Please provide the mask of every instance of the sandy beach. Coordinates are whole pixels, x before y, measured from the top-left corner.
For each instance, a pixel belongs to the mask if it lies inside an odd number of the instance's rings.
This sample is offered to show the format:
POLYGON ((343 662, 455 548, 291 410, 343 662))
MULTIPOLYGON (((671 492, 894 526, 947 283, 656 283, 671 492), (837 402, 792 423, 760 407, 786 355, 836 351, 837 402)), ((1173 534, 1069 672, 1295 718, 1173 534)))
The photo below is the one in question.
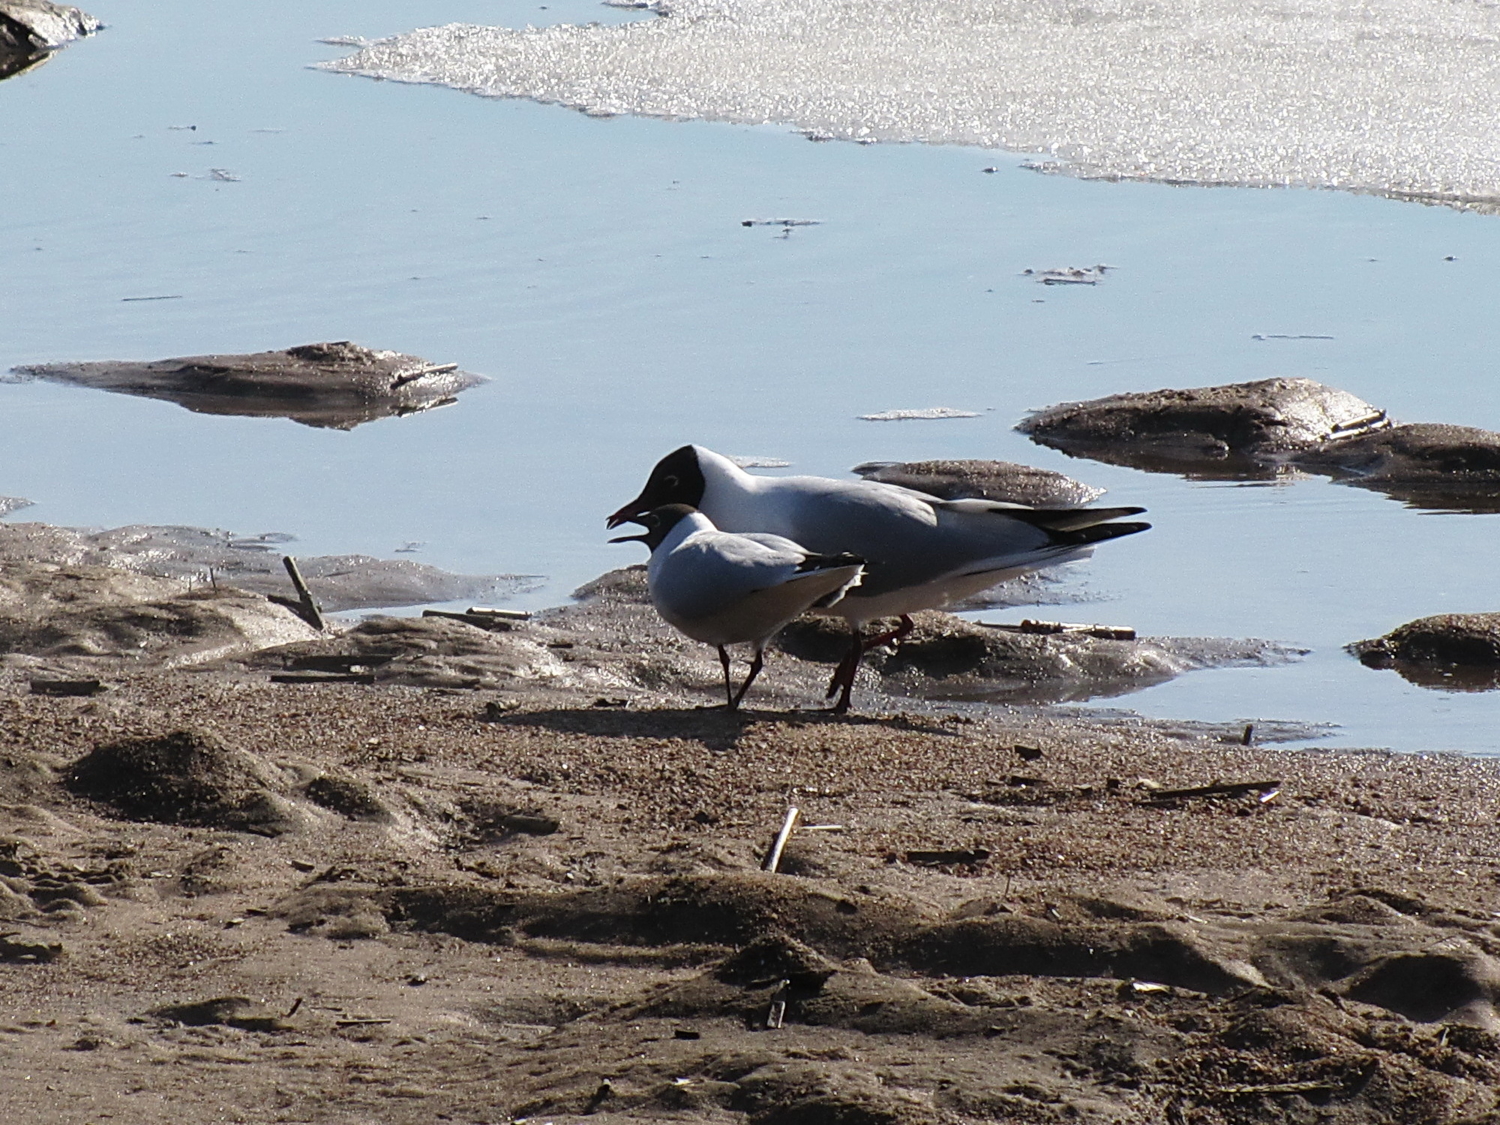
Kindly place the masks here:
POLYGON ((740 716, 712 708, 716 664, 707 648, 652 633, 645 605, 609 597, 496 634, 453 620, 376 618, 352 633, 171 670, 106 655, 8 655, 0 685, 0 819, 4 965, 0 980, 10 1113, 27 1122, 690 1121, 717 1122, 1476 1122, 1494 1120, 1500 1083, 1500 930, 1500 775, 1492 762, 1453 757, 1276 751, 1230 728, 904 699, 866 673, 856 714, 838 718, 810 708, 826 667, 777 652, 740 716), (410 682, 311 682, 339 651, 356 677, 383 635, 410 682), (488 687, 411 686, 423 660, 451 678, 459 664, 487 669, 488 687), (75 698, 37 692, 87 667, 101 669, 105 691, 75 698), (761 867, 790 806, 801 810, 776 874, 761 867), (529 645, 556 657, 550 674, 514 655, 529 645))

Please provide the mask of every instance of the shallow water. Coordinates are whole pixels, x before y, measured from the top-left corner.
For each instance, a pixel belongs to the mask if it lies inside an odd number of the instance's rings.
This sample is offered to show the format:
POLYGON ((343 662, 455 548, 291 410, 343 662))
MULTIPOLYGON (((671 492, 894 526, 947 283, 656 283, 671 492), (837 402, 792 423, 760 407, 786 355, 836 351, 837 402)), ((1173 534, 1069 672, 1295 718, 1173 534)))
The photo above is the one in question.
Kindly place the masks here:
POLYGON ((1347 389, 1405 419, 1500 427, 1499 219, 1365 196, 1298 190, 1190 189, 1038 176, 1006 153, 953 146, 812 144, 783 128, 587 117, 551 106, 319 73, 306 64, 347 53, 318 37, 389 35, 432 20, 510 24, 638 18, 592 4, 269 3, 246 9, 165 1, 92 5, 110 27, 0 90, 0 365, 255 350, 344 337, 492 376, 449 409, 333 433, 282 421, 198 416, 171 404, 45 384, 0 386, 0 492, 38 502, 12 517, 70 525, 173 523, 295 533, 297 553, 391 552, 417 541, 417 559, 457 571, 543 573, 551 580, 518 604, 545 605, 639 551, 606 544, 602 517, 632 495, 659 454, 692 439, 729 453, 785 458, 797 471, 840 474, 861 461, 994 456, 1059 469, 1151 509, 1154 531, 1106 546, 1074 574, 1100 602, 1042 614, 1133 625, 1143 633, 1263 636, 1313 650, 1290 668, 1195 673, 1124 701, 1149 715, 1212 720, 1284 719, 1341 723, 1332 744, 1500 751, 1500 694, 1440 693, 1359 666, 1340 646, 1430 612, 1494 609, 1495 516, 1425 513, 1319 478, 1273 485, 1200 484, 1064 457, 1010 430, 1027 409, 1124 390, 1303 374, 1347 389), (1099 286, 1039 286, 1022 269, 1113 264, 1099 286), (937 406, 977 412, 978 418, 868 423, 857 415, 937 406), (741 226, 765 217, 821 220, 810 227, 741 226))

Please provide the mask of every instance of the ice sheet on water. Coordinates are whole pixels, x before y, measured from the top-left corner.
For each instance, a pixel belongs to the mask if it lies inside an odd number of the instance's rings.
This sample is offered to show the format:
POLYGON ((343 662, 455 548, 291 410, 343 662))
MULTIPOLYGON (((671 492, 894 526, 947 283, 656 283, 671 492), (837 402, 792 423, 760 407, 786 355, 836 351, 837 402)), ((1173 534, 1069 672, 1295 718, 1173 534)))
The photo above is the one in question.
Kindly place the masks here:
POLYGON ((566 25, 524 30, 458 25, 424 29, 372 44, 326 68, 399 80, 445 84, 489 96, 527 97, 604 114, 622 113, 789 124, 818 137, 970 144, 1046 154, 1038 168, 1095 177, 1233 184, 1331 187, 1473 206, 1500 206, 1500 6, 1487 0, 826 0, 662 0, 659 18, 614 27, 566 25))

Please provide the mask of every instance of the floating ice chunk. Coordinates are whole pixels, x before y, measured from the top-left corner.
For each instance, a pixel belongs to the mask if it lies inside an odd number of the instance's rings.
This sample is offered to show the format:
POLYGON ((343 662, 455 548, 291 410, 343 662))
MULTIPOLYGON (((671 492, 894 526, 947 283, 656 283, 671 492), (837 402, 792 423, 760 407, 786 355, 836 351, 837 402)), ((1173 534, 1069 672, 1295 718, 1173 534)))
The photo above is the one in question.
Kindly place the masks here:
POLYGON ((747 469, 754 468, 782 468, 789 467, 792 463, 786 460, 774 457, 752 456, 732 456, 728 459, 739 467, 747 469))
POLYGON ((1066 267, 1040 270, 1026 269, 1022 271, 1022 276, 1031 276, 1041 283, 1047 285, 1069 284, 1096 285, 1104 276, 1108 270, 1115 268, 1104 264, 1099 264, 1088 267, 1066 267))
POLYGON ((914 420, 933 420, 957 418, 969 418, 980 417, 977 412, 969 411, 947 407, 933 407, 918 409, 900 409, 860 415, 858 419, 875 422, 914 420))

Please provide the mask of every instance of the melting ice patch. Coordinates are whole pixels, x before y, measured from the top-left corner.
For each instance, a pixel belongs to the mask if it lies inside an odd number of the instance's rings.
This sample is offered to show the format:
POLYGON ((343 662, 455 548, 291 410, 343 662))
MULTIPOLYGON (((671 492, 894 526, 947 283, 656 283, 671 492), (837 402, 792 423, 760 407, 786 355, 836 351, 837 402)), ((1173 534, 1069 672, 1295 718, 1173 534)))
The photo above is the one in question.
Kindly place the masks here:
POLYGON ((490 96, 527 97, 589 112, 790 124, 818 137, 967 144, 1046 154, 1039 167, 1083 176, 1216 184, 1319 186, 1486 208, 1500 202, 1500 5, 1476 0, 665 0, 651 6, 662 17, 620 26, 558 26, 524 30, 458 25, 425 29, 377 42, 325 68, 389 79, 443 84, 490 96))
POLYGON ((858 416, 860 420, 875 422, 917 420, 932 420, 980 417, 977 412, 948 407, 934 407, 930 408, 890 410, 858 416))

